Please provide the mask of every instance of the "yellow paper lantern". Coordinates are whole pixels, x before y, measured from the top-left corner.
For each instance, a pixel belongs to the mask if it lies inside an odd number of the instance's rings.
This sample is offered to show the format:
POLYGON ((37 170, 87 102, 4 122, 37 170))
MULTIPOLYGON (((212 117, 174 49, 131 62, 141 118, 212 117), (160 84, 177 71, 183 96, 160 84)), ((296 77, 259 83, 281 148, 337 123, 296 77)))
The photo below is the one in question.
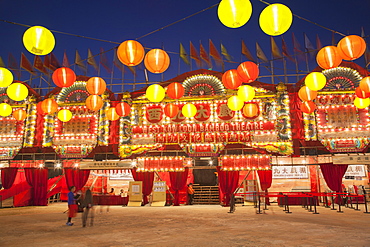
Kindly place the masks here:
POLYGON ((70 110, 66 109, 63 109, 59 111, 58 114, 58 119, 63 122, 67 122, 71 120, 72 116, 72 112, 70 110))
POLYGON ((252 100, 255 96, 255 91, 253 87, 248 85, 242 85, 244 86, 240 86, 237 93, 238 97, 245 102, 252 100))
POLYGON ((242 109, 244 105, 244 101, 239 97, 237 96, 231 96, 228 100, 227 104, 230 109, 234 111, 238 111, 242 109))
POLYGON ((252 6, 249 0, 222 0, 219 5, 218 8, 218 16, 221 22, 221 23, 230 28, 238 28, 242 26, 246 23, 247 23, 251 16, 252 12, 252 6))
POLYGON ((188 118, 194 117, 196 115, 197 111, 197 109, 195 105, 190 103, 188 103, 183 106, 181 110, 183 115, 188 118))
POLYGON ((370 76, 366 76, 368 77, 365 77, 360 81, 359 86, 361 89, 362 90, 367 93, 369 93, 370 91, 370 76))
POLYGON ((321 89, 325 87, 327 79, 326 79, 325 75, 319 72, 313 72, 309 74, 308 74, 305 79, 305 84, 310 90, 315 91, 321 90, 321 89))
POLYGON ((262 30, 264 32, 269 35, 274 36, 280 35, 286 32, 290 27, 292 23, 293 19, 293 15, 290 9, 286 6, 282 4, 272 4, 268 6, 261 12, 259 19, 259 23, 262 30))
POLYGON ((27 87, 24 84, 20 83, 12 83, 7 89, 7 94, 9 98, 15 101, 21 101, 25 99, 28 95, 29 91, 27 87))
POLYGON ((50 53, 54 48, 55 44, 55 39, 53 34, 47 29, 41 26, 33 26, 26 30, 23 36, 23 43, 26 49, 31 53, 37 55, 46 55, 50 53))
POLYGON ((369 106, 370 104, 370 98, 366 98, 364 99, 356 97, 354 100, 354 104, 357 108, 362 109, 363 109, 369 106))
POLYGON ((163 100, 165 96, 165 91, 163 87, 158 84, 153 84, 148 87, 146 91, 146 96, 149 101, 154 102, 159 102, 163 100))
POLYGON ((0 116, 5 117, 6 117, 12 114, 12 108, 9 104, 5 103, 1 103, 0 106, 0 116))
POLYGON ((13 79, 13 74, 8 69, 0 67, 0 87, 7 87, 12 83, 14 78, 13 79))

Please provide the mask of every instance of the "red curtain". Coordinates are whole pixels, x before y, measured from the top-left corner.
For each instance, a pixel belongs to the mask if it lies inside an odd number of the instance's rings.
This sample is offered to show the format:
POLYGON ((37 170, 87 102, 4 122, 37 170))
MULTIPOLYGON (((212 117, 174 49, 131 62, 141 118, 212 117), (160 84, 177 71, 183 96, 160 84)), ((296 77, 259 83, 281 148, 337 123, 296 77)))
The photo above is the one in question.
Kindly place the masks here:
POLYGON ((1 177, 2 185, 4 189, 9 189, 11 188, 13 184, 17 174, 18 168, 12 168, 8 167, 10 168, 2 168, 1 171, 1 177))
POLYGON ((348 165, 334 165, 333 163, 330 163, 326 164, 320 164, 320 168, 326 183, 330 189, 330 190, 338 192, 341 192, 342 188, 342 179, 347 169, 348 165))
POLYGON ((272 170, 259 170, 257 171, 260 183, 261 189, 262 191, 266 191, 267 189, 271 187, 272 181, 272 170))
POLYGON ((48 169, 46 168, 26 168, 25 171, 26 178, 27 182, 32 188, 32 190, 33 206, 46 206, 47 204, 47 195, 48 173, 48 169))
POLYGON ((151 194, 153 186, 154 176, 154 172, 137 172, 136 169, 132 169, 131 171, 134 179, 136 181, 142 181, 142 186, 143 200, 143 204, 141 205, 146 205, 148 202, 148 196, 151 194))
POLYGON ((186 185, 187 180, 188 176, 188 168, 185 168, 185 171, 181 172, 169 172, 170 176, 171 185, 171 189, 175 192, 174 197, 174 206, 179 206, 180 204, 180 192, 186 185))
POLYGON ((238 186, 239 172, 240 171, 225 171, 220 169, 222 168, 218 167, 217 168, 219 184, 219 187, 223 195, 223 197, 221 200, 225 206, 229 206, 230 204, 230 200, 231 196, 234 192, 238 186))
POLYGON ((77 191, 82 189, 86 183, 88 179, 90 174, 90 170, 84 170, 72 168, 65 168, 64 170, 67 186, 68 188, 72 186, 75 186, 77 191))

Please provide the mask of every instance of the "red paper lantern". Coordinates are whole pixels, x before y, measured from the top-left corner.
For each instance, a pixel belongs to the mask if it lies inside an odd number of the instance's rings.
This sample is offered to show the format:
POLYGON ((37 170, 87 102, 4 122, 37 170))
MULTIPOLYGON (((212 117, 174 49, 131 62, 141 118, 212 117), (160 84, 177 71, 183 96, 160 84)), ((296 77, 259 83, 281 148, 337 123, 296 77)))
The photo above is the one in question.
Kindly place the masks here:
POLYGON ((172 103, 167 104, 164 108, 164 112, 167 117, 172 118, 176 116, 177 115, 179 111, 179 107, 176 105, 172 103))
POLYGON ((76 80, 76 76, 73 70, 68 68, 63 67, 55 70, 52 76, 52 79, 55 84, 59 87, 65 88, 63 87, 69 87, 73 85, 73 84, 76 80))
POLYGON ((18 109, 13 112, 13 117, 18 121, 24 121, 26 119, 27 115, 26 111, 22 109, 18 109))
POLYGON ((109 108, 106 112, 107 119, 111 121, 115 121, 119 119, 120 117, 117 113, 115 107, 110 107, 112 108, 109 108))
POLYGON ((37 113, 42 114, 40 115, 45 115, 46 113, 42 110, 41 106, 43 101, 41 101, 37 103, 36 108, 37 113))
POLYGON ((125 102, 122 102, 116 105, 116 111, 119 116, 124 117, 129 115, 131 110, 131 108, 129 104, 125 102))
POLYGON ((355 35, 350 35, 341 39, 337 45, 338 51, 341 57, 345 60, 354 60, 362 56, 364 53, 366 49, 366 43, 362 37, 355 35))
POLYGON ((360 82, 359 87, 364 91, 367 93, 369 93, 370 91, 370 76, 366 76, 368 77, 364 77, 360 82))
POLYGON ((370 92, 366 92, 364 91, 359 87, 358 86, 355 90, 355 93, 358 98, 363 98, 361 99, 369 98, 370 96, 370 92))
POLYGON ((41 108, 44 113, 48 114, 52 114, 56 112, 57 112, 58 108, 58 105, 54 99, 49 98, 44 100, 43 100, 41 104, 41 108))
POLYGON ((86 86, 87 91, 92 95, 100 95, 104 93, 106 89, 106 84, 104 80, 102 78, 98 77, 92 77, 87 81, 86 86))
POLYGON ((120 45, 117 50, 117 56, 120 61, 127 66, 135 66, 141 63, 144 57, 145 52, 143 47, 139 42, 132 40, 127 40, 120 44, 120 45))
POLYGON ((317 55, 316 59, 319 66, 324 69, 328 69, 336 67, 340 65, 342 61, 342 58, 338 51, 337 47, 333 46, 325 46, 327 47, 323 47, 317 54, 317 55))
POLYGON ((248 61, 242 63, 238 66, 237 71, 240 77, 242 78, 243 82, 249 83, 255 81, 259 75, 259 70, 258 66, 255 63, 248 61))
POLYGON ((85 103, 87 108, 93 111, 97 111, 101 109, 103 105, 103 101, 101 97, 97 95, 91 95, 86 99, 85 103))
POLYGON ((315 103, 311 101, 304 101, 300 104, 300 108, 302 112, 309 114, 315 111, 316 107, 315 103))
POLYGON ((172 82, 174 83, 169 84, 167 88, 167 94, 170 98, 175 99, 181 99, 179 98, 183 97, 185 91, 183 86, 182 84, 177 82, 172 82))
POLYGON ((243 114, 248 118, 254 118, 258 116, 259 114, 259 112, 258 105, 254 103, 247 103, 243 108, 243 114))
POLYGON ((166 71, 169 66, 170 62, 170 59, 168 55, 164 50, 160 49, 151 49, 146 55, 144 59, 144 64, 147 70, 148 69, 150 72, 155 73, 161 73, 165 71, 166 71))
POLYGON ((303 101, 310 101, 314 100, 317 96, 317 91, 313 91, 311 90, 306 86, 304 86, 299 90, 298 94, 299 98, 303 101))
POLYGON ((225 87, 229 89, 236 89, 242 84, 242 80, 238 73, 239 72, 235 69, 232 69, 225 72, 222 77, 222 81, 225 87))

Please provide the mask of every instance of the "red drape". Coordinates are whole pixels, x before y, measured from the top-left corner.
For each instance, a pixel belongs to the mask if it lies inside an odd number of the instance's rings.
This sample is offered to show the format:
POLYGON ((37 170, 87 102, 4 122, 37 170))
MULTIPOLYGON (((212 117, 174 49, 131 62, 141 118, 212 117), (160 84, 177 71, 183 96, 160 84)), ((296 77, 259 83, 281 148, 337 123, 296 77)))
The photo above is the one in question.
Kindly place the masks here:
POLYGON ((239 172, 240 171, 225 171, 220 169, 222 168, 218 167, 217 168, 219 184, 219 187, 223 195, 222 201, 225 206, 229 206, 230 204, 230 200, 231 196, 234 192, 238 186, 239 172))
POLYGON ((68 188, 72 186, 75 186, 77 191, 82 189, 86 183, 88 179, 90 174, 90 170, 85 170, 70 168, 66 168, 64 169, 67 186, 68 188))
POLYGON ((10 168, 2 168, 1 171, 1 177, 2 185, 4 189, 9 189, 11 188, 13 184, 17 174, 18 168, 12 168, 8 167, 10 168))
POLYGON ((257 171, 260 183, 261 189, 262 191, 266 191, 267 189, 271 187, 272 181, 272 170, 259 170, 257 171))
POLYGON ((146 205, 148 202, 148 196, 151 194, 153 186, 154 176, 154 172, 137 172, 136 169, 132 169, 131 171, 134 179, 136 181, 142 181, 142 185, 143 201, 143 205, 146 205))
POLYGON ((25 171, 26 178, 27 182, 31 187, 32 185, 32 193, 33 203, 31 203, 35 206, 46 206, 47 204, 47 195, 48 173, 48 169, 46 168, 26 168, 25 171))
POLYGON ((329 164, 320 164, 320 168, 327 185, 332 191, 341 192, 342 188, 342 179, 347 169, 348 165, 335 165, 331 163, 327 163, 329 164))
POLYGON ((171 185, 171 189, 175 192, 174 197, 174 206, 179 206, 180 204, 180 192, 186 185, 187 180, 188 176, 188 168, 185 168, 185 171, 179 172, 169 172, 170 176, 171 185))

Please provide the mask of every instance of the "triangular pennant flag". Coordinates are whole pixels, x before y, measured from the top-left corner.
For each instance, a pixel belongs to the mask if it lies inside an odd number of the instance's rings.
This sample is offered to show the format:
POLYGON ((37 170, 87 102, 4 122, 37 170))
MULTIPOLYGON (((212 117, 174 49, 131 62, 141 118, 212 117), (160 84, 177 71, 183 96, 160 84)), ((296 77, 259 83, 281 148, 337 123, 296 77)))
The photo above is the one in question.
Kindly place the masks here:
POLYGON ((244 56, 249 60, 255 62, 256 62, 256 61, 249 50, 244 42, 244 40, 242 40, 241 43, 242 48, 241 51, 244 56))
POLYGON ((318 51, 323 47, 320 39, 318 33, 316 36, 316 47, 317 51, 318 51))
POLYGON ((272 36, 270 36, 271 44, 272 57, 275 59, 283 58, 282 57, 282 55, 275 41, 272 36))
POLYGON ((214 57, 212 58, 217 62, 223 61, 222 60, 222 58, 220 54, 217 50, 212 41, 211 40, 210 38, 209 40, 209 53, 210 57, 214 57))
POLYGON ((62 66, 65 67, 69 68, 70 66, 70 64, 68 58, 66 54, 66 52, 64 52, 62 66))
POLYGON ((45 68, 50 69, 50 59, 49 55, 46 55, 44 58, 44 63, 43 64, 45 68))
POLYGON ((33 67, 32 65, 25 55, 22 52, 21 54, 21 68, 25 69, 27 71, 33 75, 36 75, 35 70, 34 72, 33 67))
POLYGON ((42 60, 40 56, 36 55, 34 58, 34 62, 33 64, 34 68, 35 68, 41 72, 45 74, 48 74, 48 72, 46 68, 45 68, 42 60))
POLYGON ((221 42, 221 51, 222 55, 226 58, 227 61, 232 61, 232 58, 230 54, 229 54, 227 50, 221 42))
POLYGON ((195 60, 198 67, 200 67, 201 63, 200 58, 199 58, 197 50, 196 50, 191 41, 190 42, 190 55, 191 59, 194 59, 195 60))
POLYGON ((92 53, 90 49, 88 49, 88 53, 87 64, 91 65, 97 72, 98 70, 98 66, 92 53))
POLYGON ((87 69, 87 67, 81 58, 77 50, 76 49, 75 59, 75 63, 86 75, 87 69))
POLYGON ((18 80, 19 80, 21 76, 20 69, 19 65, 15 57, 10 53, 9 52, 8 59, 8 68, 12 70, 14 75, 16 75, 18 80))
POLYGON ((114 51, 113 62, 113 63, 119 70, 123 72, 124 70, 124 66, 119 60, 117 55, 117 51, 118 47, 116 47, 114 51))
POLYGON ((283 37, 282 38, 282 54, 290 60, 293 61, 293 59, 289 53, 287 47, 286 43, 283 37))
POLYGON ((190 60, 189 62, 188 56, 186 52, 184 47, 183 46, 181 42, 180 45, 180 52, 179 50, 180 57, 186 64, 190 65, 190 60))
POLYGON ((211 62, 207 53, 202 44, 200 42, 200 58, 204 60, 207 64, 209 68, 210 67, 212 66, 211 63, 211 62))
POLYGON ((264 62, 268 62, 269 61, 259 45, 257 41, 256 43, 256 48, 257 58, 264 62))
POLYGON ((106 55, 106 53, 103 48, 100 48, 100 63, 105 69, 108 73, 111 73, 112 72, 111 67, 108 62, 106 55))
POLYGON ((306 51, 310 54, 310 57, 311 59, 316 56, 316 51, 314 47, 309 39, 305 33, 304 34, 305 47, 306 51))
POLYGON ((5 69, 6 66, 1 56, 0 57, 0 67, 4 67, 5 69))
POLYGON ((303 61, 305 59, 304 56, 303 52, 299 43, 294 34, 293 32, 292 34, 293 46, 294 54, 297 58, 298 55, 298 59, 303 61))
POLYGON ((49 66, 51 70, 55 71, 57 69, 61 67, 61 66, 55 55, 52 53, 50 53, 50 66, 49 66))

